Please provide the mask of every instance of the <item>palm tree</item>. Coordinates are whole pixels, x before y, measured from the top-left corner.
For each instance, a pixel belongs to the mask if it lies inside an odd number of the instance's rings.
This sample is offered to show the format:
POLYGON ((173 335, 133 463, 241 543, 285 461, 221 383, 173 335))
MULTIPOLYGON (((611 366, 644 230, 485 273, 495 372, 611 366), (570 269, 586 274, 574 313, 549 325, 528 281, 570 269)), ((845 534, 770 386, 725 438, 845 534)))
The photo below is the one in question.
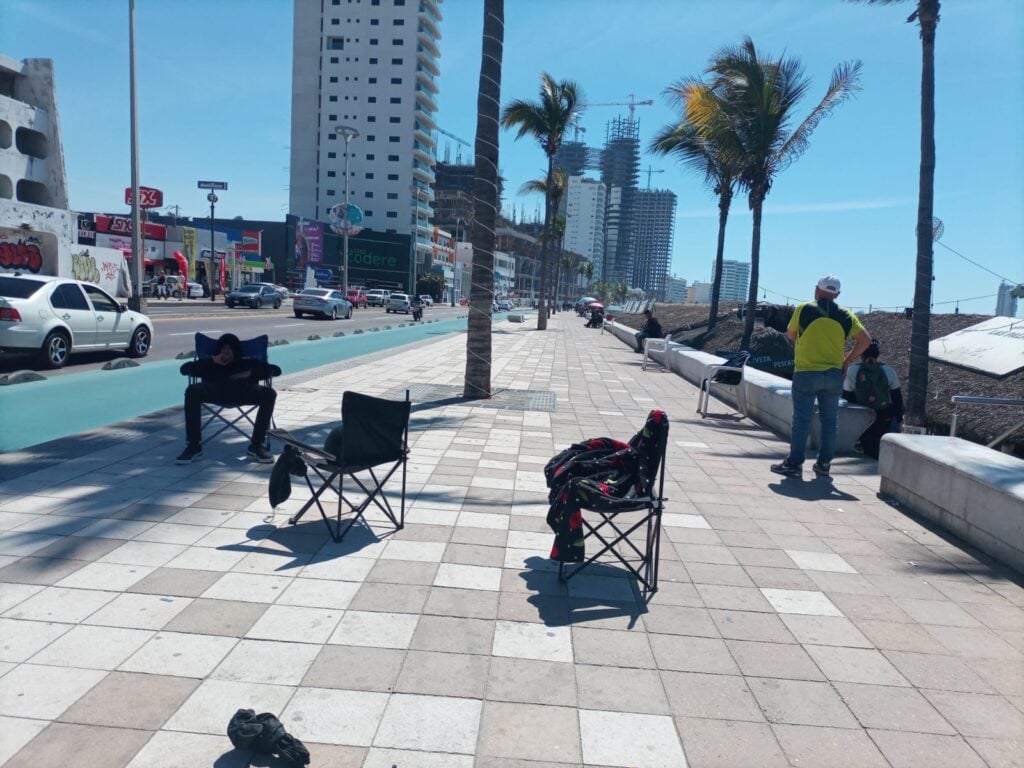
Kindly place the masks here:
POLYGON ((554 185, 554 157, 561 146, 565 133, 574 121, 584 102, 582 90, 574 81, 555 81, 549 73, 541 73, 539 100, 534 102, 518 99, 511 102, 504 108, 501 121, 504 128, 517 128, 516 140, 520 139, 529 134, 537 140, 547 157, 544 230, 548 237, 542 239, 540 256, 541 266, 541 282, 538 309, 538 330, 547 329, 547 318, 546 303, 548 263, 547 259, 552 221, 557 208, 552 197, 554 185))
MULTIPOLYGON (((935 118, 935 79, 934 56, 935 40, 940 8, 940 0, 910 0, 916 7, 905 21, 919 24, 922 49, 920 162, 919 171, 919 196, 916 233, 916 274, 908 377, 907 422, 919 426, 925 426, 928 382, 930 309, 931 305, 933 273, 933 236, 934 180, 936 157, 934 130, 935 118)), ((865 0, 874 4, 889 4, 908 0, 865 0)))
POLYGON ((738 182, 748 193, 748 202, 753 217, 750 282, 742 346, 749 349, 756 313, 762 214, 763 203, 777 175, 808 149, 810 136, 821 121, 859 89, 860 61, 839 64, 833 71, 830 83, 823 98, 795 129, 789 129, 797 104, 807 91, 809 82, 798 59, 781 57, 777 59, 762 58, 748 36, 741 45, 725 47, 714 56, 706 72, 710 77, 709 87, 717 99, 692 99, 687 104, 686 119, 697 127, 702 135, 713 140, 725 159, 739 168, 738 182))
MULTIPOLYGON (((726 227, 739 169, 731 163, 714 141, 714 130, 708 130, 706 136, 695 126, 684 119, 689 102, 699 99, 707 99, 709 109, 720 110, 714 93, 701 82, 681 80, 666 90, 669 100, 683 108, 684 118, 680 123, 663 127, 655 136, 649 148, 655 154, 675 154, 686 167, 702 175, 705 186, 711 188, 718 198, 719 226, 708 327, 709 332, 715 328, 718 316, 724 255, 726 227)), ((709 121, 708 125, 722 130, 726 130, 720 115, 719 119, 709 121)))
POLYGON ((471 231, 473 250, 468 326, 466 367, 463 396, 468 399, 482 399, 491 397, 491 308, 493 303, 495 230, 498 196, 499 127, 501 75, 503 56, 504 16, 504 0, 484 0, 483 45, 478 91, 477 124, 475 143, 474 214, 471 231))

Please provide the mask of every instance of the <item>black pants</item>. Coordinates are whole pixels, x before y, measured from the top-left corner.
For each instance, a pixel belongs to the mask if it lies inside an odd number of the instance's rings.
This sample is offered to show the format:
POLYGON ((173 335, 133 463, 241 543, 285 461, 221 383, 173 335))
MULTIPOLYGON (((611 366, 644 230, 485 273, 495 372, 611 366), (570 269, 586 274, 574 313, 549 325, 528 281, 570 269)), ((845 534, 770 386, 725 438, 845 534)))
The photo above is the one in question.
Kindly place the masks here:
POLYGON ((276 399, 276 391, 269 387, 248 383, 227 387, 222 384, 205 383, 189 384, 185 393, 186 440, 189 446, 199 446, 202 440, 201 431, 201 406, 203 402, 221 405, 258 405, 258 410, 251 442, 254 446, 265 444, 267 430, 270 424, 276 399))
POLYGON ((883 436, 893 430, 893 419, 894 415, 892 409, 888 408, 878 412, 874 423, 865 430, 860 437, 860 442, 865 454, 878 460, 880 449, 880 442, 883 436))

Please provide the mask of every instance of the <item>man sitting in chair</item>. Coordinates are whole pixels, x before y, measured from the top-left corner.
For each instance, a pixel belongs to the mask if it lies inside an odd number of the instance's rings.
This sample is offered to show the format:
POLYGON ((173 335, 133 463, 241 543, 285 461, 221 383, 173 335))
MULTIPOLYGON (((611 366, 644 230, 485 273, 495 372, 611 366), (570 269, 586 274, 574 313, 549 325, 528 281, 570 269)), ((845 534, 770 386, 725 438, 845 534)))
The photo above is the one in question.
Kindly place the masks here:
POLYGON ((635 335, 637 346, 635 353, 643 353, 643 343, 646 338, 661 339, 663 336, 663 331, 659 322, 653 315, 652 310, 644 310, 645 322, 641 330, 635 335))
POLYGON ((270 425, 277 394, 272 388, 256 383, 271 374, 271 367, 264 361, 241 357, 241 341, 233 334, 224 334, 217 340, 215 353, 212 357, 186 363, 181 368, 182 374, 200 378, 200 382, 188 386, 185 393, 186 448, 176 459, 175 464, 186 464, 202 457, 201 417, 202 403, 258 405, 258 411, 250 444, 247 450, 247 455, 261 463, 272 463, 274 459, 265 446, 267 431, 270 425))

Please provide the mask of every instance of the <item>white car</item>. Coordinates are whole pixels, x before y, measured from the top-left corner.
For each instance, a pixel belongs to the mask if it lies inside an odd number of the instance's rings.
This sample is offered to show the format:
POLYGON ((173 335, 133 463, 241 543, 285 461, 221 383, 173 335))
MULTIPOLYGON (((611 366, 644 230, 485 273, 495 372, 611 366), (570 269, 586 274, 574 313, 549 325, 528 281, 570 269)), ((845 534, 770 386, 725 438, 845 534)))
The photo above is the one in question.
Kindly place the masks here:
POLYGON ((366 292, 367 306, 377 306, 386 307, 389 299, 389 293, 387 290, 379 289, 372 289, 366 292))
POLYGON ((420 295, 419 299, 420 298, 424 306, 429 307, 433 305, 434 301, 430 295, 420 295))
POLYGON ((147 316, 130 310, 97 286, 86 282, 49 276, 16 273, 0 273, 0 352, 38 352, 41 365, 55 369, 64 367, 70 354, 81 351, 124 350, 131 357, 143 357, 148 354, 152 343, 153 323, 147 316))
POLYGON ((391 293, 386 306, 386 313, 396 312, 395 313, 401 312, 407 314, 411 314, 411 299, 407 294, 401 293, 391 293))

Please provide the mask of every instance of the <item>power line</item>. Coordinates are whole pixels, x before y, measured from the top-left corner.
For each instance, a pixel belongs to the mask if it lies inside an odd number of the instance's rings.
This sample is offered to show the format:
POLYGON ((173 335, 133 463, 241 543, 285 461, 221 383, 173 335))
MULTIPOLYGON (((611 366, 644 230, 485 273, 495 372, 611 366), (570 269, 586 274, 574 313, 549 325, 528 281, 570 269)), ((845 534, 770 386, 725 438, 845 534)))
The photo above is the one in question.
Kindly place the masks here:
POLYGON ((936 243, 973 265, 1006 282, 1013 284, 1017 284, 1017 282, 1009 278, 994 272, 986 267, 964 255, 940 241, 936 241, 936 243))

